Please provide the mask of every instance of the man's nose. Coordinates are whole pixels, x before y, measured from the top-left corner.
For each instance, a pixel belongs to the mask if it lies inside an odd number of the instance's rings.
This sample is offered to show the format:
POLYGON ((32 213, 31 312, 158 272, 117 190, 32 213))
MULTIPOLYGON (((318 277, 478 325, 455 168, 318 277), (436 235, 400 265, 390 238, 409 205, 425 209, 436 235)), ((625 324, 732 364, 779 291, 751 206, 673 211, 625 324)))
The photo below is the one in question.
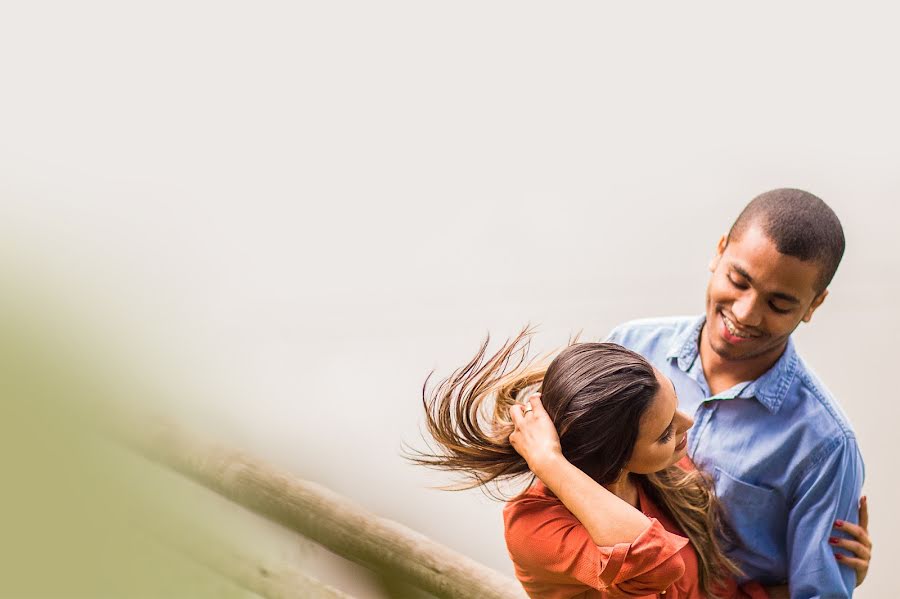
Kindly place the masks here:
POLYGON ((753 293, 744 293, 732 305, 731 310, 739 325, 752 326, 754 327, 759 325, 761 320, 761 307, 759 304, 759 299, 757 295, 753 293))

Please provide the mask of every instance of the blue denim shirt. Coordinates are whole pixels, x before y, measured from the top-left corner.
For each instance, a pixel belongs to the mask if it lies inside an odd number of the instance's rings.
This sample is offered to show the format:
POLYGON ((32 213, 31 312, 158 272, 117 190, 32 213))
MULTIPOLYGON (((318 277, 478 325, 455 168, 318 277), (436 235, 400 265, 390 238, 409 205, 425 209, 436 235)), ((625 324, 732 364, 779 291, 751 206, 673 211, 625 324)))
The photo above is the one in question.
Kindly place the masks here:
POLYGON ((743 545, 729 553, 745 571, 746 579, 768 584, 789 580, 792 598, 851 597, 855 584, 854 570, 837 562, 828 540, 835 520, 858 521, 858 503, 864 476, 864 466, 852 428, 834 399, 798 356, 791 338, 777 363, 757 380, 745 382, 712 397, 703 373, 698 344, 705 317, 675 317, 632 321, 614 329, 608 340, 640 353, 674 382, 681 409, 695 418, 695 425, 689 432, 688 452, 695 464, 713 475, 719 496, 743 545))

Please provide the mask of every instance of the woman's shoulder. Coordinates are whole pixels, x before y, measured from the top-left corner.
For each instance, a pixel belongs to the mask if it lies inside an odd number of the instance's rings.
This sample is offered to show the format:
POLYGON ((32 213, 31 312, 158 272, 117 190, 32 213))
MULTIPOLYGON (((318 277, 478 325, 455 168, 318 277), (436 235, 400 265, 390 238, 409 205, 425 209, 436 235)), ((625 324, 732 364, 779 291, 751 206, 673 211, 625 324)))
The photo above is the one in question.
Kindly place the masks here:
POLYGON ((507 548, 516 567, 517 578, 534 594, 552 596, 552 589, 565 588, 571 590, 573 585, 581 585, 586 589, 632 591, 653 589, 649 592, 664 590, 685 574, 685 565, 679 553, 689 541, 666 530, 660 522, 651 518, 647 529, 632 542, 606 547, 596 546, 586 529, 568 509, 542 485, 536 485, 508 502, 503 510, 507 548))
POLYGON ((539 480, 536 483, 517 496, 507 501, 503 510, 504 520, 508 532, 511 526, 519 527, 531 525, 538 526, 552 519, 560 519, 574 523, 580 524, 573 514, 564 506, 562 502, 547 489, 539 480))
POLYGON ((503 512, 505 541, 510 555, 516 563, 537 565, 544 562, 551 556, 571 551, 581 553, 596 549, 587 531, 578 519, 551 493, 539 483, 507 502, 503 512))

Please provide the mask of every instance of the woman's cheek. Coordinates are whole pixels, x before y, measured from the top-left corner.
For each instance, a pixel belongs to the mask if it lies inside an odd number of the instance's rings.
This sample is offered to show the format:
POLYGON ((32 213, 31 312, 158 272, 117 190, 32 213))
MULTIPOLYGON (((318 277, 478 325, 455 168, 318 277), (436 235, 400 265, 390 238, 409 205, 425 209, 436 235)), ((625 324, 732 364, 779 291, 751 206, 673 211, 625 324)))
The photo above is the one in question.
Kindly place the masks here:
POLYGON ((675 443, 666 443, 662 448, 659 458, 660 463, 666 463, 662 468, 667 468, 672 465, 672 461, 675 457, 675 443))

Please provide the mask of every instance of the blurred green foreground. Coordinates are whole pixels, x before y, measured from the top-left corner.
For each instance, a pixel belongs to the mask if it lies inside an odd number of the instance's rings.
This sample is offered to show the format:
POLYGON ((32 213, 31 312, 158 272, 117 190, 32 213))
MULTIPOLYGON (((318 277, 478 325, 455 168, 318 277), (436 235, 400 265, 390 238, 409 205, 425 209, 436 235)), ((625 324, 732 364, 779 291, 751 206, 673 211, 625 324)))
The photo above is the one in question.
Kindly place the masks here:
POLYGON ((91 354, 91 340, 46 324, 33 306, 26 310, 5 301, 0 306, 0 474, 0 597, 92 597, 242 597, 255 596, 188 555, 184 549, 216 551, 217 543, 208 535, 222 524, 202 506, 194 489, 186 482, 110 440, 104 433, 117 425, 114 413, 117 398, 141 392, 113 380, 109 365, 91 354))

